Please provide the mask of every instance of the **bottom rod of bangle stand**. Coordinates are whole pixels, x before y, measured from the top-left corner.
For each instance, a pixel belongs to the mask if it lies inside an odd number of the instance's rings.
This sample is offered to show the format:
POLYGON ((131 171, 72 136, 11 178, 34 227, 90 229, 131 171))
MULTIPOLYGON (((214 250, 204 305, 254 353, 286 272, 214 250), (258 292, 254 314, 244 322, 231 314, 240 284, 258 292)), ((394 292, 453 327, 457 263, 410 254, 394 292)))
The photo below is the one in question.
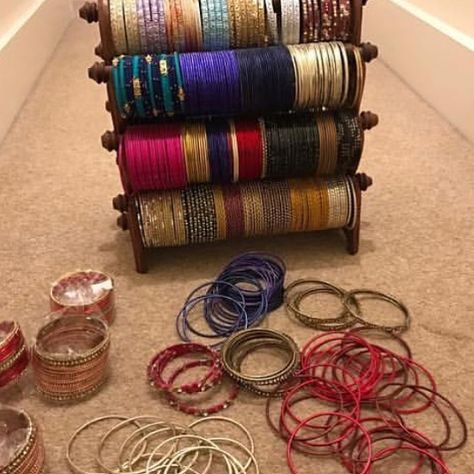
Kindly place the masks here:
POLYGON ((353 180, 357 203, 356 210, 357 214, 355 220, 354 226, 350 228, 349 227, 343 228, 347 243, 346 247, 349 254, 353 255, 357 254, 359 249, 360 233, 361 209, 361 193, 367 190, 373 183, 372 178, 362 173, 354 176, 353 180))

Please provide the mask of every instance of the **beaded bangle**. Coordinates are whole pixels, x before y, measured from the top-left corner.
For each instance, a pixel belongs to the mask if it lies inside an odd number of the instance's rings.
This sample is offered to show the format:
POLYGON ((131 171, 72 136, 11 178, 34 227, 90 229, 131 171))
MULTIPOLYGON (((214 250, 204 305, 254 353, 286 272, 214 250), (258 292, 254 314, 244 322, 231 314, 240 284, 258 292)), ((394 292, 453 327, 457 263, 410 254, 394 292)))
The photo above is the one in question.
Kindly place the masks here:
POLYGON ((222 372, 220 365, 219 356, 217 352, 203 345, 194 343, 184 343, 171 346, 160 352, 153 357, 148 366, 147 373, 148 380, 151 385, 157 389, 167 392, 171 392, 193 394, 206 391, 214 386, 222 378, 222 372), (210 368, 205 375, 198 380, 177 386, 172 385, 179 374, 174 374, 175 376, 165 378, 164 372, 169 365, 178 358, 184 357, 188 357, 196 354, 207 357, 205 366, 210 368), (209 365, 206 364, 209 360, 209 365))
POLYGON ((295 342, 288 336, 273 330, 265 329, 250 329, 236 333, 231 336, 224 344, 221 352, 222 364, 225 371, 245 389, 257 392, 261 394, 265 393, 264 387, 273 384, 280 383, 289 378, 294 372, 298 366, 299 362, 299 351, 295 342), (270 347, 286 353, 287 359, 283 367, 275 371, 258 375, 247 374, 242 371, 242 364, 243 360, 251 352, 259 349, 261 347, 270 347))
POLYGON ((46 398, 55 401, 69 401, 82 399, 96 392, 105 382, 107 372, 110 338, 107 325, 101 320, 80 314, 76 315, 65 314, 60 316, 42 327, 39 331, 34 345, 32 349, 32 363, 37 391, 46 398))

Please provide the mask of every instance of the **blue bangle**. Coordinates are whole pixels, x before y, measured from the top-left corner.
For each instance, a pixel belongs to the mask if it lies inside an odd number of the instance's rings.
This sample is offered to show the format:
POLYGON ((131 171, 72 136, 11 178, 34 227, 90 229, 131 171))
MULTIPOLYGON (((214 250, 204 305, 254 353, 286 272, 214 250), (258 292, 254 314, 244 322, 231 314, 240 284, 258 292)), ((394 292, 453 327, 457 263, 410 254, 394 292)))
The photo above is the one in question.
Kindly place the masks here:
POLYGON ((124 56, 121 62, 122 67, 120 71, 120 75, 125 96, 124 113, 125 111, 126 116, 133 116, 135 111, 135 101, 133 93, 133 79, 132 56, 124 56))
POLYGON ((152 108, 152 113, 154 117, 157 117, 159 112, 155 95, 152 67, 153 57, 149 54, 146 58, 146 81, 148 85, 148 91, 151 104, 152 108))
POLYGON ((158 117, 159 116, 164 114, 164 104, 162 87, 161 82, 160 66, 159 65, 160 60, 159 55, 153 55, 152 58, 151 69, 151 73, 154 95, 158 113, 158 117))

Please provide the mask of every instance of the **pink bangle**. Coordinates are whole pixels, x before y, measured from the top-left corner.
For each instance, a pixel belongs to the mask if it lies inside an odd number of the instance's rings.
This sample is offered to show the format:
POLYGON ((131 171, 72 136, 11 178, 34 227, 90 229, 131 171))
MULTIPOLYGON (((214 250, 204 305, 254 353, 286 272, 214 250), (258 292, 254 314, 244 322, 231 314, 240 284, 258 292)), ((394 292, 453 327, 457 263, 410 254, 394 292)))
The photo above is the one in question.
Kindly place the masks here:
POLYGON ((4 387, 10 383, 18 379, 27 367, 30 359, 30 354, 24 336, 18 323, 14 321, 5 321, 0 323, 0 329, 7 334, 0 342, 0 387, 4 387))

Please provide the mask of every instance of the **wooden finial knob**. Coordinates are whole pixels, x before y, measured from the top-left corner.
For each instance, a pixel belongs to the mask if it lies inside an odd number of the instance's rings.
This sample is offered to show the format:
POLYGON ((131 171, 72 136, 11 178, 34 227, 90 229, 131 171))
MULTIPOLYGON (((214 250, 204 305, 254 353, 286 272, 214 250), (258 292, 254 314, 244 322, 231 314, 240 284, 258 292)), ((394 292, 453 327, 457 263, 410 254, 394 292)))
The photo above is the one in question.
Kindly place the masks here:
POLYGON ((119 144, 118 141, 118 137, 116 133, 112 131, 106 131, 102 136, 101 138, 102 146, 110 152, 119 150, 118 149, 119 144))
POLYGON ((104 56, 104 52, 102 43, 100 43, 95 47, 94 51, 96 56, 103 58, 104 56))
POLYGON ((88 1, 84 3, 84 4, 79 10, 79 16, 83 19, 89 23, 98 22, 99 18, 99 14, 98 7, 97 3, 93 2, 88 2, 88 1))
POLYGON ((107 100, 105 103, 105 110, 110 113, 111 111, 111 106, 109 101, 107 100))
POLYGON ((123 213, 127 211, 128 207, 128 197, 123 194, 119 194, 115 197, 114 197, 112 201, 113 209, 123 213))
POLYGON ((88 70, 88 74, 89 78, 95 81, 99 84, 104 83, 109 81, 111 74, 111 66, 107 65, 103 62, 95 62, 88 70))
POLYGON ((356 175, 356 179, 358 180, 360 188, 362 191, 366 191, 373 183, 373 179, 369 176, 364 173, 360 173, 356 175))
POLYGON ((365 112, 362 112, 359 117, 360 124, 362 129, 365 130, 369 130, 378 125, 379 121, 379 119, 378 115, 369 111, 365 112))
POLYGON ((370 43, 362 43, 360 47, 362 57, 366 63, 370 63, 374 58, 375 60, 378 56, 378 47, 370 43))
POLYGON ((362 5, 365 6, 367 5, 368 0, 362 0, 362 5))
POLYGON ((117 223, 118 227, 125 231, 129 229, 128 221, 128 217, 127 214, 123 213, 117 218, 117 223))

